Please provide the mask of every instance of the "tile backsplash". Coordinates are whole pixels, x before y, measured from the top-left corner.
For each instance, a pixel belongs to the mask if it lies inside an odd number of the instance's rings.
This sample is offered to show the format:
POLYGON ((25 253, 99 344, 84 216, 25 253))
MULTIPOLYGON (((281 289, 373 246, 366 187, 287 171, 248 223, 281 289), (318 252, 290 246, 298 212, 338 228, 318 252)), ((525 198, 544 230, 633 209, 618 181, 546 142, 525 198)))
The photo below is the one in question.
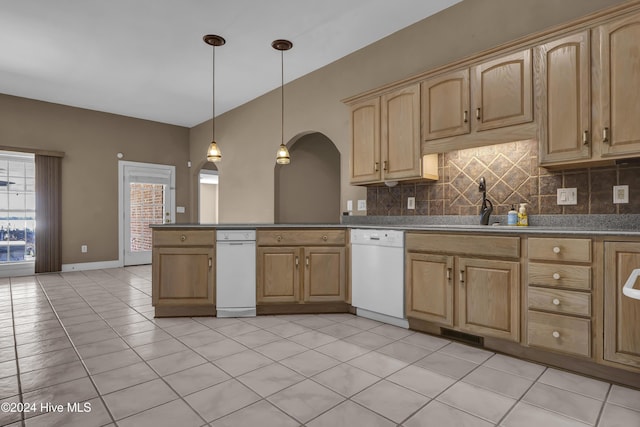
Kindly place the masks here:
POLYGON ((439 155, 439 180, 434 182, 400 183, 396 187, 372 186, 367 188, 367 215, 393 216, 402 215, 475 215, 480 213, 481 194, 478 190, 479 177, 484 177, 487 183, 487 198, 493 202, 494 208, 493 214, 505 215, 513 205, 526 202, 529 214, 640 214, 640 162, 632 160, 625 164, 601 167, 559 170, 550 170, 538 166, 538 145, 536 140, 528 140, 451 152, 439 155), (577 205, 557 206, 557 188, 577 188, 577 205), (629 204, 613 204, 613 185, 629 185, 629 204), (407 209, 407 197, 415 197, 415 210, 407 209))

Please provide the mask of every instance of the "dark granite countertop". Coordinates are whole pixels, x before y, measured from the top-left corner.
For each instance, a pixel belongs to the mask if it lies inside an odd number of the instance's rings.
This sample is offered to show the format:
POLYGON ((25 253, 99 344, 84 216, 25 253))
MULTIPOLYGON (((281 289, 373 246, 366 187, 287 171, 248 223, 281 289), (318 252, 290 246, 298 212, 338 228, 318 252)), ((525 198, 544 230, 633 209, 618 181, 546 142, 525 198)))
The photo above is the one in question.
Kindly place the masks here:
POLYGON ((316 223, 296 224, 249 223, 237 224, 166 224, 150 225, 155 229, 220 229, 224 230, 237 229, 243 230, 250 229, 278 229, 319 228, 329 229, 350 228, 389 229, 407 231, 421 231, 455 233, 479 233, 529 235, 556 234, 590 236, 619 236, 640 237, 640 215, 541 215, 530 218, 531 225, 526 227, 518 226, 506 226, 506 216, 495 216, 491 219, 500 223, 487 226, 477 224, 478 218, 474 216, 404 216, 394 217, 372 216, 342 216, 342 224, 320 224, 316 223))

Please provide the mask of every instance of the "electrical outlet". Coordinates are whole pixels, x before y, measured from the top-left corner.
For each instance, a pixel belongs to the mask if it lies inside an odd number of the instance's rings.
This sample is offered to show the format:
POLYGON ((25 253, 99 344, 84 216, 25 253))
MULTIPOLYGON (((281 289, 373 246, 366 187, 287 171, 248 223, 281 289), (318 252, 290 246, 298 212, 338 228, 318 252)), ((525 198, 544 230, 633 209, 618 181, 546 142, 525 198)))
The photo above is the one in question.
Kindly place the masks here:
POLYGON ((577 205, 577 188, 557 188, 557 205, 577 205))
POLYGON ((415 208, 415 197, 408 197, 407 200, 407 209, 410 210, 414 210, 415 208))
POLYGON ((358 200, 357 203, 357 207, 358 211, 366 211, 366 200, 358 200))
POLYGON ((629 185, 619 185, 613 187, 613 204, 625 204, 629 203, 629 185))
POLYGON ((351 212, 352 210, 353 212, 353 200, 348 200, 347 203, 347 211, 351 212))
POLYGON ((88 246, 86 245, 81 245, 81 253, 87 253, 88 251, 88 246))

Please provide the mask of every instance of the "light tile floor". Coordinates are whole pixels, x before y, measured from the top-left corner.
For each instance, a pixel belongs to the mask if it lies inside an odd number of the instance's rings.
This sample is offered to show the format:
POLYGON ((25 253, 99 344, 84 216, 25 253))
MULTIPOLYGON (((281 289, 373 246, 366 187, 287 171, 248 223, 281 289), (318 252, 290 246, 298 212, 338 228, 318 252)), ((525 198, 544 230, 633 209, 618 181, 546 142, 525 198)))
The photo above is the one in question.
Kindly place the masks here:
POLYGON ((240 319, 196 318, 152 318, 150 266, 0 279, 0 409, 0 426, 213 426, 217 427, 356 426, 500 426, 504 427, 553 426, 640 426, 640 392, 442 339, 346 314, 270 316, 240 319), (48 411, 40 405, 50 403, 48 411))

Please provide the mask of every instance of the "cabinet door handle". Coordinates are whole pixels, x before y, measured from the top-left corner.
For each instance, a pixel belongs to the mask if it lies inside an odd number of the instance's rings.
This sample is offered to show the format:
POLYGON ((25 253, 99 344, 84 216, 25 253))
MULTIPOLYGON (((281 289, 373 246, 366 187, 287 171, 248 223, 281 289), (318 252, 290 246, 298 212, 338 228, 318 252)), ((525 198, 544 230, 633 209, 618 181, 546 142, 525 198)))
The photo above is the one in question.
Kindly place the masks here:
POLYGON ((323 235, 322 240, 326 242, 328 240, 328 236, 327 235, 323 235))
POLYGON ((609 143, 609 129, 608 127, 604 127, 603 130, 603 134, 602 138, 603 138, 602 142, 605 143, 609 143))
POLYGON ((180 237, 180 241, 183 242, 186 240, 186 235, 181 235, 180 237))
POLYGON ((466 109, 463 113, 463 121, 464 123, 468 123, 468 112, 466 109))
POLYGON ((305 258, 305 262, 307 269, 309 266, 309 256, 306 256, 305 258))
POLYGON ((208 261, 208 266, 211 271, 213 265, 212 258, 209 258, 208 261))
POLYGON ((464 270, 460 270, 459 275, 459 280, 461 284, 464 284, 464 270))
POLYGON ((299 264, 299 258, 297 255, 295 258, 295 267, 298 268, 299 264))
POLYGON ((379 171, 379 162, 375 162, 374 165, 374 171, 377 172, 379 171))
POLYGON ((476 111, 476 118, 478 121, 481 120, 481 108, 477 108, 476 111))
POLYGON ((277 242, 280 242, 282 240, 282 236, 280 235, 279 234, 276 238, 277 242))
POLYGON ((385 161, 383 161, 383 171, 388 171, 388 163, 385 159, 385 161))
POLYGON ((448 281, 451 281, 451 276, 452 270, 451 268, 447 268, 446 276, 448 281))
POLYGON ((588 145, 589 141, 589 131, 587 130, 586 129, 583 133, 583 145, 588 145))

